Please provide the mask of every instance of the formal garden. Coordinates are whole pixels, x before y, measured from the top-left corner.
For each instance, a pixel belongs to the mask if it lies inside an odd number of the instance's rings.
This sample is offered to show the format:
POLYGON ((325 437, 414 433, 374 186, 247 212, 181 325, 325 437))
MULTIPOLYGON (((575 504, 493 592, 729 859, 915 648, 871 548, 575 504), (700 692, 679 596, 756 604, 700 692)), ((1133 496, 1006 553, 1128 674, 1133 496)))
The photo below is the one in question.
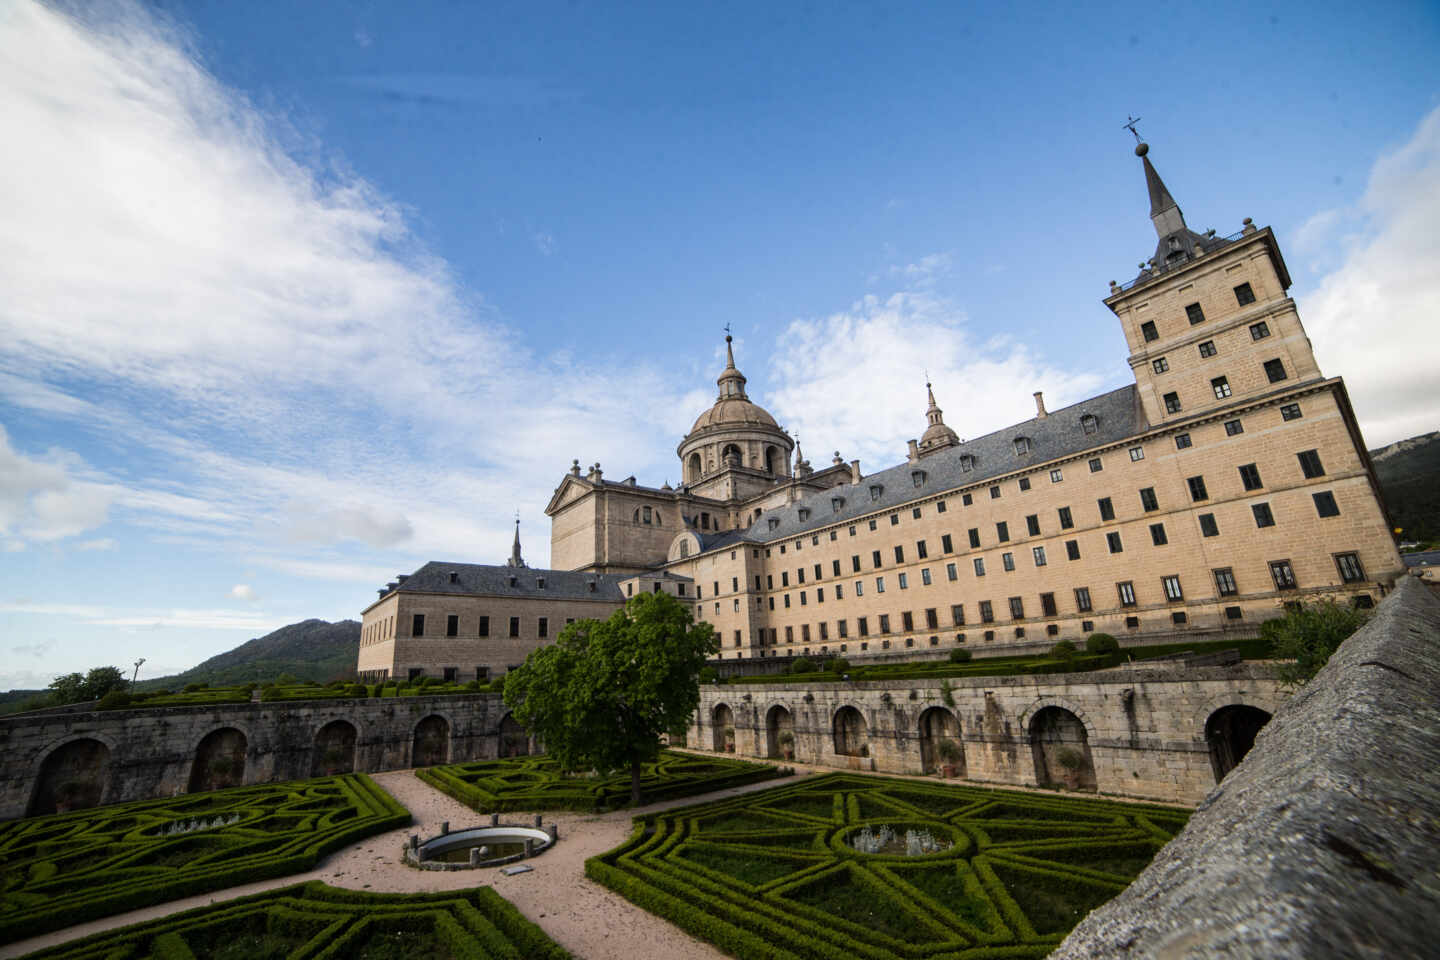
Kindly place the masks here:
POLYGON ((209 891, 298 873, 310 869, 325 855, 366 837, 409 824, 412 816, 365 774, 349 774, 295 782, 241 787, 0 822, 0 943, 6 943, 101 917, 209 891))
POLYGON ((116 960, 151 957, 174 960, 428 960, 559 960, 570 956, 488 886, 461 891, 398 895, 339 889, 316 882, 269 891, 92 936, 31 955, 38 960, 116 960))
MULTIPOLYGON (((632 784, 628 770, 605 773, 567 773, 558 762, 544 755, 436 766, 415 771, 418 778, 480 812, 563 810, 597 812, 630 805, 632 784)), ((784 771, 772 765, 723 758, 703 757, 663 750, 655 761, 643 763, 641 779, 642 804, 671 800, 754 783, 781 776, 784 771)))
POLYGON ((586 863, 586 875, 728 953, 749 958, 945 958, 1044 957, 1085 914, 1122 891, 1187 820, 1188 811, 1176 808, 957 786, 837 773, 738 797, 639 818, 627 843, 586 863))

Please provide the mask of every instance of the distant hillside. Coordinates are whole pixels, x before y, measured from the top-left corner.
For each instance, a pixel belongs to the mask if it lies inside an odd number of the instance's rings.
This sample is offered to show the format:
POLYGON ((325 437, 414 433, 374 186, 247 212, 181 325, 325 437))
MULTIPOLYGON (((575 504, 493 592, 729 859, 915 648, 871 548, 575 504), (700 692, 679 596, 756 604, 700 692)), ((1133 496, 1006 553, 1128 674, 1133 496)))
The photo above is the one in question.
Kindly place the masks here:
POLYGON ((352 620, 330 623, 316 618, 283 627, 263 637, 250 640, 234 649, 211 658, 191 669, 180 674, 141 681, 138 686, 141 692, 163 688, 175 690, 189 683, 234 684, 256 681, 269 682, 284 672, 300 680, 311 680, 322 683, 335 679, 352 679, 355 675, 361 624, 352 620))
POLYGON ((1440 430, 1398 442, 1371 452, 1386 503, 1395 526, 1402 529, 1401 540, 1431 542, 1440 540, 1440 430))

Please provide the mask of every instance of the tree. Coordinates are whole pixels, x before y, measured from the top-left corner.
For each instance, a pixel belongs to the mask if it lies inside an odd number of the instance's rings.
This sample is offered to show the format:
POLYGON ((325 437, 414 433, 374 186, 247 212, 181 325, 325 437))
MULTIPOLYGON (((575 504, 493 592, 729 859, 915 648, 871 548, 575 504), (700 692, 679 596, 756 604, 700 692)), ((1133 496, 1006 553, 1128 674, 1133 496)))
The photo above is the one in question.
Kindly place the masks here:
POLYGON ((49 686, 52 691, 51 698, 54 704, 61 705, 102 699, 109 692, 128 690, 129 684, 119 667, 107 666, 92 669, 84 676, 77 672, 57 677, 49 686))
POLYGON ((661 735, 686 723, 699 704, 698 675, 708 657, 720 648, 711 625, 694 623, 688 609, 665 593, 647 593, 636 596, 606 621, 580 620, 564 628, 556 643, 533 651, 522 666, 505 674, 504 700, 518 722, 543 742, 546 750, 564 769, 631 770, 631 803, 639 805, 641 764, 659 756, 661 735))
POLYGON ((1270 640, 1274 656, 1283 661, 1275 667, 1275 677, 1283 686, 1292 687, 1303 685, 1324 667, 1330 657, 1343 641, 1365 623, 1368 618, 1364 611, 1327 599, 1312 604, 1296 605, 1287 609, 1285 616, 1265 621, 1261 626, 1261 637, 1270 640))

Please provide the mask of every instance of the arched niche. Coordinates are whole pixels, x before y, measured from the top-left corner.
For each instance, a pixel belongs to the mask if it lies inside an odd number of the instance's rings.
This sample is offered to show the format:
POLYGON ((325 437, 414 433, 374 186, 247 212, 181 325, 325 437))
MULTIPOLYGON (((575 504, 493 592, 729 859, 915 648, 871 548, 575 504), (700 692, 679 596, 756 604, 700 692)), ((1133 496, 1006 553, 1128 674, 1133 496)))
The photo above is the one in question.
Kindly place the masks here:
POLYGON ((311 777, 340 775, 354 772, 357 732, 354 725, 344 720, 334 720, 322 727, 315 735, 312 752, 311 777))
POLYGON ((110 748, 99 740, 83 738, 65 743, 51 752, 42 763, 27 815, 35 816, 96 807, 102 803, 109 785, 110 773, 110 748))
POLYGON ((835 713, 832 724, 834 751, 837 755, 859 757, 868 755, 868 726, 861 712, 855 707, 847 705, 842 707, 835 713))
POLYGON ((441 765, 448 761, 449 751, 450 729, 448 721, 439 715, 431 715, 422 719, 416 726, 413 733, 411 767, 423 767, 441 765))
POLYGON ((778 704, 771 707, 766 713, 766 727, 767 757, 774 759, 795 759, 794 719, 792 712, 784 706, 778 704), (789 756, 784 756, 788 750, 789 756))
POLYGON ((510 713, 506 713, 499 724, 499 756, 503 758, 525 756, 530 754, 530 734, 510 713))
POLYGON ((192 793, 238 786, 244 782, 248 741, 244 732, 231 726, 210 731, 197 745, 189 779, 188 792, 192 793))
POLYGON ((699 453, 695 452, 689 456, 686 466, 686 478, 688 482, 698 481, 703 475, 703 464, 702 459, 699 453))
POLYGON ((1095 791, 1097 787, 1096 774, 1086 731, 1083 722, 1071 711, 1057 706, 1047 706, 1036 712, 1031 719, 1029 729, 1037 781, 1043 785, 1062 785, 1073 790, 1095 791))
POLYGON ((1205 736, 1217 784, 1236 766, 1240 763, 1253 746, 1258 733, 1271 719, 1271 713, 1257 707, 1241 704, 1222 707, 1211 714, 1205 723, 1205 736))
POLYGON ((766 445, 764 453, 764 468, 766 472, 772 475, 778 475, 783 472, 781 466, 784 460, 779 448, 773 445, 766 445))
POLYGON ((953 767, 956 776, 962 777, 966 776, 966 760, 958 722, 951 711, 943 707, 933 707, 926 710, 920 715, 918 727, 920 740, 920 749, 923 773, 936 773, 944 766, 953 767), (948 761, 945 757, 946 748, 941 745, 947 742, 952 743, 959 752, 956 759, 948 761))
POLYGON ((732 709, 726 704, 722 703, 715 706, 712 711, 713 749, 717 752, 735 752, 735 742, 734 717, 732 709))

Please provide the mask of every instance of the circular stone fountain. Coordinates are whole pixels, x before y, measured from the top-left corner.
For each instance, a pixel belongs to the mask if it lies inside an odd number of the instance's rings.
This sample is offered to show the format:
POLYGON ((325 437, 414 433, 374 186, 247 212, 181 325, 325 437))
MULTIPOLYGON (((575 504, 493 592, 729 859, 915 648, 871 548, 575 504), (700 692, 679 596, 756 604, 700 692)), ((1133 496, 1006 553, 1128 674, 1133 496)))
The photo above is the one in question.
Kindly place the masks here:
POLYGON ((501 866, 539 855, 557 842, 558 836, 555 824, 543 828, 537 816, 535 826, 498 823, 498 818, 489 826, 450 831, 444 823, 441 835, 422 841, 413 834, 404 849, 403 859, 407 865, 421 869, 446 871, 501 866))

